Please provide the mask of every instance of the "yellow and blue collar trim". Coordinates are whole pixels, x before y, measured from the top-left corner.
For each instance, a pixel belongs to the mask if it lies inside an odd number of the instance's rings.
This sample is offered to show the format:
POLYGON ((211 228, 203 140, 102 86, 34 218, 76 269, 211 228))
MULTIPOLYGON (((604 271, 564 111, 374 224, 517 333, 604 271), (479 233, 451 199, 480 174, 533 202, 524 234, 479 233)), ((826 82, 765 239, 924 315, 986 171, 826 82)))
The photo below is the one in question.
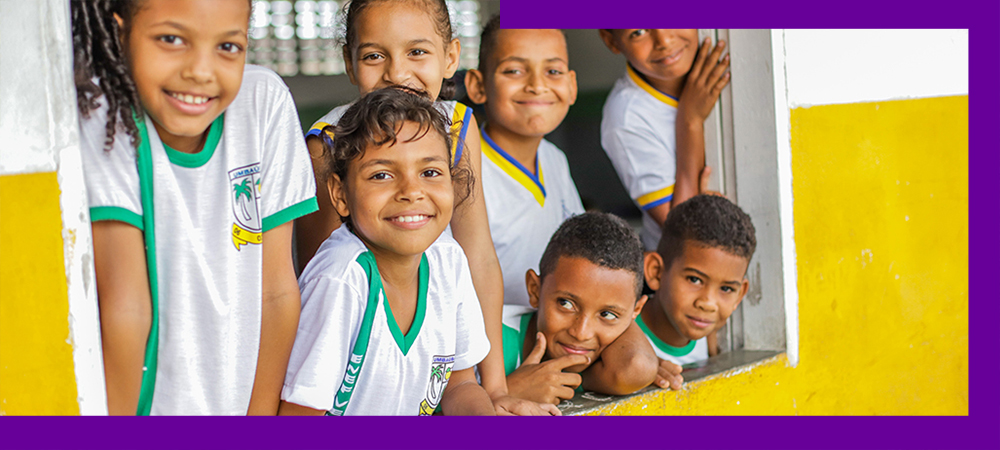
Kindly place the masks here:
POLYGON ((497 145, 487 134, 483 126, 480 131, 481 133, 481 152, 509 176, 520 184, 531 193, 539 204, 539 205, 544 206, 546 195, 543 172, 538 162, 538 157, 536 153, 535 162, 537 177, 529 171, 521 164, 497 145))
POLYGON ((652 86, 645 80, 632 68, 630 64, 627 64, 627 72, 629 76, 638 86, 651 95, 664 103, 677 108, 679 100, 658 90, 652 86))

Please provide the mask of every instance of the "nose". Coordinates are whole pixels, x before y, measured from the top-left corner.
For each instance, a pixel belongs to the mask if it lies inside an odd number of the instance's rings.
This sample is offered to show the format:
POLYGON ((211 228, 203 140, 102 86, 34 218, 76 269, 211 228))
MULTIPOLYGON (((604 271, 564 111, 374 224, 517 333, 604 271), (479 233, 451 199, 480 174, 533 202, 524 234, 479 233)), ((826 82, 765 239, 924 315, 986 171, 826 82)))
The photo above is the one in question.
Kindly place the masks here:
POLYGON ((652 29, 651 32, 656 48, 666 48, 671 40, 673 39, 674 35, 673 31, 669 29, 652 29))
POLYGON ((214 80, 214 52, 211 50, 200 50, 192 52, 182 73, 182 77, 200 84, 204 84, 214 80))
POLYGON ((718 308, 718 304, 716 299, 712 295, 708 294, 703 294, 696 299, 695 303, 695 307, 707 313, 712 313, 716 312, 718 308))
POLYGON ((538 94, 544 93, 548 91, 548 87, 544 75, 541 70, 531 70, 525 88, 527 92, 538 94))
POLYGON ((396 201, 413 203, 424 198, 425 192, 418 176, 410 175, 399 175, 398 188, 396 197, 396 201))
POLYGON ((588 317, 581 315, 574 319, 572 326, 567 330, 568 334, 578 341, 585 342, 591 340, 594 335, 593 327, 588 317))
POLYGON ((397 58, 392 58, 387 61, 383 75, 383 80, 389 84, 404 85, 409 86, 412 73, 409 66, 405 60, 401 60, 397 58))

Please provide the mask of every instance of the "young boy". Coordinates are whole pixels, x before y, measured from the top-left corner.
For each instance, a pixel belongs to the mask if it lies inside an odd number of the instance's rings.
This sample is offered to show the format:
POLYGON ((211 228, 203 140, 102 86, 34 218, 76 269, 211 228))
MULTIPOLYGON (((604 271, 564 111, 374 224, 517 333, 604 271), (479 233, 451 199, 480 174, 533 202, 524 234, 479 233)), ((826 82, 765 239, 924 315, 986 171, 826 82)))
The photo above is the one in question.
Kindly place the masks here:
POLYGON ((604 107, 601 130, 601 143, 626 189, 643 212, 643 242, 648 252, 655 249, 660 236, 660 229, 671 207, 698 193, 698 179, 704 165, 704 122, 729 79, 728 55, 720 61, 725 42, 721 41, 710 53, 710 41, 706 38, 699 51, 697 30, 645 29, 603 29, 599 32, 607 47, 614 53, 624 55, 627 61, 626 74, 616 82, 604 107))
POLYGON ((485 104, 486 123, 481 132, 483 188, 491 234, 504 279, 504 316, 518 315, 531 310, 525 288, 524 271, 536 268, 542 252, 551 235, 566 218, 584 212, 581 200, 573 182, 565 155, 543 137, 559 125, 576 99, 577 90, 575 72, 569 69, 565 38, 559 30, 500 30, 497 15, 485 27, 482 37, 479 70, 469 70, 465 80, 469 98, 477 104, 485 104))
POLYGON ((713 195, 697 195, 675 207, 667 216, 656 252, 648 252, 644 259, 645 281, 656 292, 636 320, 661 361, 656 383, 660 386, 678 376, 682 365, 706 359, 718 350, 709 347, 705 337, 721 328, 745 295, 749 285, 746 272, 756 244, 754 227, 749 216, 726 198, 713 195))
POLYGON ((529 313, 507 319, 504 326, 504 356, 509 392, 513 396, 543 403, 557 404, 562 399, 572 398, 576 387, 609 394, 622 395, 634 392, 650 384, 657 374, 657 360, 634 320, 646 302, 646 296, 641 296, 643 249, 638 236, 626 222, 614 215, 596 212, 590 212, 567 219, 556 231, 541 257, 539 274, 529 268, 525 276, 531 305, 537 308, 537 313, 529 313))

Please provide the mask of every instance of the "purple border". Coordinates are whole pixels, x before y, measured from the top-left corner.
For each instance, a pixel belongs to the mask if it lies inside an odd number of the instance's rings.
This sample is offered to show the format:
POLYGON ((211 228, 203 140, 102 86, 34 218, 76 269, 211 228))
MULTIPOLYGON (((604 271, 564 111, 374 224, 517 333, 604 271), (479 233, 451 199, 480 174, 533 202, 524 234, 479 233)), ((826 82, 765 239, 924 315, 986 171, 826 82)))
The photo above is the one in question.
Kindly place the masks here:
POLYGON ((970 247, 969 417, 623 417, 548 419, 517 418, 497 419, 467 418, 340 418, 336 420, 296 418, 52 418, 2 417, 1 448, 147 448, 151 449, 210 448, 272 449, 277 448, 503 448, 746 448, 1000 448, 1000 387, 1000 360, 995 329, 1000 310, 995 289, 987 285, 999 272, 1000 243, 997 172, 1000 167, 1000 156, 994 130, 1000 121, 998 108, 1000 71, 1000 5, 995 1, 954 1, 943 4, 927 5, 911 1, 857 0, 817 3, 783 0, 772 2, 670 2, 659 0, 628 1, 629 8, 608 7, 625 2, 503 0, 503 11, 525 11, 524 15, 504 15, 503 27, 592 28, 642 25, 680 25, 704 28, 970 28, 970 111, 970 241, 977 245, 970 247), (693 439, 667 441, 645 430, 661 430, 665 425, 681 429, 693 439))

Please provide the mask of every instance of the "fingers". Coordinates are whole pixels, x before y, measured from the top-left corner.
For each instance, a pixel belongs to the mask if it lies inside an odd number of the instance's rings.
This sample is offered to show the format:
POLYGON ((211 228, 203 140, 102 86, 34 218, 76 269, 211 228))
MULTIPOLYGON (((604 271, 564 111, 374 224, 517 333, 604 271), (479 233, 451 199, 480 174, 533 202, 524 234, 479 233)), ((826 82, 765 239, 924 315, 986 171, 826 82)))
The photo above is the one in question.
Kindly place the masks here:
POLYGON ((712 170, 710 166, 706 165, 703 169, 700 175, 699 180, 699 193, 704 193, 709 190, 709 186, 711 174, 712 170))
POLYGON ((555 416, 561 416, 561 412, 555 405, 546 403, 542 403, 537 406, 544 412, 550 415, 555 416))
POLYGON ((729 55, 723 56, 726 45, 726 41, 720 40, 716 46, 710 52, 710 39, 707 37, 703 44, 688 76, 688 83, 700 85, 710 88, 715 88, 722 79, 728 81, 728 75, 726 71, 728 69, 730 61, 729 55))
POLYGON ((706 79, 706 83, 713 88, 719 84, 719 82, 724 80, 728 81, 729 72, 726 72, 729 66, 730 61, 730 57, 727 53, 721 60, 717 60, 718 62, 716 66, 711 71, 706 79))
POLYGON ((589 364, 591 360, 587 356, 576 354, 572 354, 559 357, 549 361, 546 363, 559 370, 569 367, 582 364, 589 364))
POLYGON ((561 386, 554 389, 556 399, 553 403, 554 405, 559 403, 562 400, 568 400, 573 398, 575 394, 574 388, 569 387, 565 386, 561 386))
POLYGON ((572 390, 579 386, 582 382, 582 376, 576 373, 564 373, 560 372, 555 378, 556 383, 560 385, 570 387, 572 390))
POLYGON ((710 52, 710 47, 711 41, 709 37, 706 37, 703 41, 697 54, 696 58, 688 75, 688 81, 697 79, 702 72, 702 68, 710 52))
POLYGON ((539 331, 536 335, 536 343, 530 354, 522 361, 522 365, 531 364, 539 364, 545 352, 546 343, 544 334, 539 331))
POLYGON ((662 388, 668 388, 675 390, 681 389, 683 382, 683 378, 681 374, 682 370, 681 366, 669 361, 664 360, 660 360, 656 379, 655 383, 662 388))

